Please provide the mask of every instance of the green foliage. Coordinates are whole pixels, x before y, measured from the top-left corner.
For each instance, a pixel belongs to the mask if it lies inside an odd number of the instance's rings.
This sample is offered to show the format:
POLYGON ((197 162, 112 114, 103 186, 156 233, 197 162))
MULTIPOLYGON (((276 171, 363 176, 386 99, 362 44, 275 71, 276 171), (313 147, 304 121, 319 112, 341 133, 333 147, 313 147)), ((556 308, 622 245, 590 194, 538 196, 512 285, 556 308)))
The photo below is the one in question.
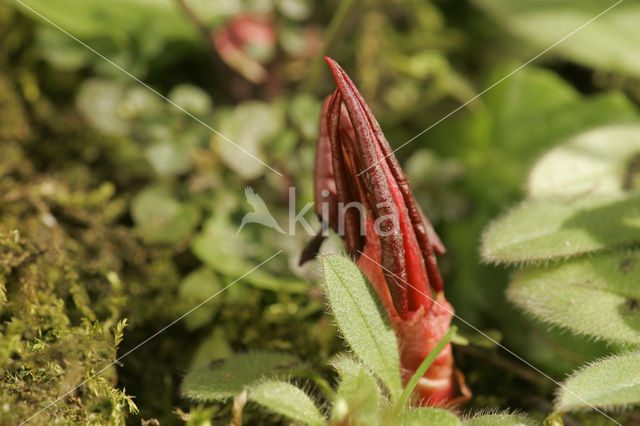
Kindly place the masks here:
POLYGON ((625 408, 631 405, 640 403, 640 383, 638 379, 640 375, 640 352, 629 352, 595 361, 577 371, 564 381, 558 390, 555 405, 555 410, 560 412, 578 410, 589 410, 594 406, 599 408, 608 409, 619 407, 625 408))
POLYGON ((554 53, 588 66, 640 77, 640 61, 637 56, 629 55, 640 37, 640 33, 635 23, 640 16, 640 7, 632 2, 621 2, 597 19, 593 19, 617 2, 596 0, 570 0, 561 2, 530 0, 476 0, 476 3, 493 15, 496 19, 511 31, 527 40, 531 45, 540 50, 547 48, 590 21, 594 20, 557 46, 554 53))
POLYGON ((637 207, 640 197, 636 195, 627 197, 599 195, 589 195, 573 199, 553 200, 537 200, 526 202, 505 215, 492 224, 484 234, 481 252, 486 261, 501 262, 520 262, 545 260, 554 258, 575 256, 608 248, 632 244, 640 240, 640 212, 637 207))
POLYGON ((338 423, 348 417, 350 424, 357 425, 366 425, 375 424, 378 417, 378 409, 382 404, 383 399, 380 393, 379 387, 377 382, 366 367, 355 359, 344 357, 334 362, 333 366, 339 374, 340 380, 336 393, 335 402, 333 408, 332 421, 338 423))
POLYGON ((243 103, 231 111, 224 113, 220 118, 221 125, 219 131, 224 137, 217 135, 211 141, 213 147, 227 166, 244 179, 249 180, 254 179, 269 171, 264 165, 248 156, 247 151, 257 158, 264 159, 263 147, 283 129, 285 122, 285 117, 279 105, 271 105, 261 102, 253 101, 243 103), (245 152, 239 151, 239 145, 245 152), (232 140, 233 144, 229 143, 227 139, 232 140), (251 126, 246 125, 251 121, 251 126))
POLYGON ((539 424, 526 416, 519 414, 502 414, 489 414, 479 415, 465 420, 464 425, 467 426, 532 426, 539 424))
POLYGON ((138 194, 132 202, 131 213, 138 230, 144 239, 152 243, 162 243, 167 244, 176 243, 187 237, 199 221, 199 212, 195 206, 179 202, 164 188, 148 188, 138 194))
MULTIPOLYGON (((287 351, 312 367, 303 389, 335 419, 390 426, 397 422, 385 383, 357 357, 339 363, 336 395, 327 384, 335 377, 325 366, 342 345, 324 311, 317 265, 297 267, 299 253, 308 236, 299 226, 291 237, 251 223, 237 233, 241 217, 252 210, 241 191, 249 185, 262 197, 281 228, 288 229, 288 186, 295 186, 298 210, 313 199, 312 170, 320 104, 332 89, 321 56, 331 54, 346 67, 370 103, 393 146, 398 147, 614 2, 551 2, 480 0, 470 3, 408 0, 341 3, 344 15, 335 14, 335 4, 302 0, 184 0, 203 27, 194 23, 176 1, 35 1, 24 2, 285 175, 276 175, 54 27, 15 2, 0 2, 0 381, 0 423, 15 424, 105 366, 129 350, 281 249, 280 255, 144 345, 33 420, 43 423, 81 424, 154 423, 218 424, 238 414, 231 401, 194 402, 179 395, 184 372, 238 352, 287 351), (211 36, 240 14, 267 17, 277 39, 267 50, 246 49, 268 72, 265 84, 252 84, 222 62, 210 44, 211 36), (521 36, 515 40, 503 27, 521 36)), ((635 344, 634 266, 623 256, 635 257, 634 191, 637 181, 637 120, 638 80, 636 42, 637 5, 626 1, 501 83, 397 152, 417 197, 447 246, 448 254, 439 258, 448 297, 461 317, 480 328, 502 336, 505 345, 556 379, 579 365, 620 350, 619 342, 635 344), (621 198, 605 212, 610 223, 599 220, 599 208, 588 214, 579 231, 590 257, 567 251, 559 237, 556 253, 537 253, 546 263, 537 262, 516 275, 507 295, 548 324, 528 324, 521 313, 505 306, 506 271, 478 263, 476 242, 487 222, 523 196, 525 176, 537 156, 560 141, 567 141, 536 162, 528 182, 529 203, 580 201, 585 195, 621 198), (584 317, 563 311, 580 304, 587 307, 584 317), (603 299, 599 313, 591 299, 603 299)), ((500 359, 500 350, 470 341, 470 351, 456 351, 456 361, 475 393, 468 410, 511 406, 537 413, 551 394, 540 378, 500 359)), ((281 424, 280 417, 266 417, 257 403, 241 408, 244 424, 281 424)), ((411 410, 400 415, 435 423, 455 420, 443 410, 411 410)), ((549 223, 549 238, 567 230, 549 223)), ((520 241, 516 248, 524 258, 530 246, 520 241)), ((588 425, 596 418, 581 413, 577 419, 588 425)), ((331 240, 322 248, 335 252, 341 248, 331 240)), ((532 235, 525 225, 514 236, 532 235)))
POLYGON ((393 400, 397 399, 402 391, 400 380, 399 360, 395 335, 389 323, 385 321, 376 297, 371 287, 356 266, 346 258, 333 255, 322 257, 324 282, 332 313, 344 338, 359 359, 384 383, 391 395, 393 400))
POLYGON ((184 396, 199 400, 220 400, 238 396, 244 391, 248 391, 248 398, 274 412, 296 421, 312 425, 334 424, 369 425, 383 424, 400 425, 429 423, 451 425, 462 425, 461 421, 453 414, 445 410, 433 408, 415 408, 408 404, 410 396, 418 381, 455 334, 455 327, 450 328, 425 359, 404 389, 400 382, 400 369, 397 345, 394 338, 390 340, 387 334, 387 324, 371 292, 371 287, 355 265, 347 258, 328 254, 322 258, 325 283, 329 305, 345 338, 359 359, 341 356, 332 363, 340 376, 336 392, 329 391, 331 407, 331 419, 327 421, 310 396, 299 388, 278 378, 283 376, 283 367, 290 371, 295 368, 298 361, 283 360, 284 354, 262 353, 237 354, 226 359, 213 361, 210 365, 192 368, 182 386, 184 396), (373 374, 386 386, 383 388, 373 374), (391 388, 397 382, 398 390, 391 388))
POLYGON ((192 369, 185 378, 182 387, 182 392, 184 396, 200 401, 223 400, 234 397, 246 389, 251 390, 260 384, 263 379, 289 376, 294 372, 303 370, 302 362, 295 356, 283 353, 261 352, 252 352, 244 354, 237 354, 229 358, 213 361, 207 365, 192 369))
POLYGON ((138 409, 131 396, 113 385, 117 375, 113 363, 127 323, 122 317, 122 289, 117 280, 120 258, 103 249, 98 241, 119 245, 116 229, 109 229, 122 210, 122 204, 107 187, 96 189, 69 173, 57 171, 57 179, 37 173, 21 144, 4 141, 1 149, 11 155, 0 155, 0 190, 4 196, 0 198, 0 313, 4 321, 0 325, 0 396, 5 408, 0 409, 0 424, 18 424, 79 385, 76 390, 33 419, 36 424, 46 424, 54 421, 67 424, 92 422, 98 424, 124 424, 127 413, 137 413, 138 409), (104 368, 103 375, 91 377, 104 368))
MULTIPOLYGON (((636 159, 639 152, 640 129, 636 126, 602 128, 577 136, 545 155, 533 169, 529 180, 530 200, 496 221, 484 234, 482 252, 486 260, 504 262, 533 262, 546 259, 558 259, 554 264, 531 265, 515 274, 507 292, 513 302, 539 319, 572 331, 614 343, 639 344, 640 317, 638 311, 639 290, 636 264, 638 255, 635 250, 620 250, 621 246, 635 244, 638 240, 637 224, 636 159)), ((637 354, 632 353, 606 358, 576 372, 558 391, 556 414, 591 407, 611 408, 639 402, 633 388, 637 375, 637 354)))
MULTIPOLYGON (((428 132, 433 135, 423 144, 438 147, 444 157, 459 158, 465 171, 461 181, 454 188, 462 187, 468 198, 442 226, 441 236, 447 243, 448 251, 455 252, 458 259, 473 259, 477 257, 477 247, 468 244, 469 239, 479 240, 486 225, 507 206, 522 198, 523 184, 534 159, 551 147, 567 138, 591 128, 614 123, 625 123, 638 119, 636 108, 623 94, 611 91, 585 97, 551 71, 529 65, 482 96, 483 107, 469 116, 455 115, 428 132)), ((461 316, 474 324, 486 317, 485 312, 495 312, 497 303, 502 303, 506 274, 494 268, 489 268, 474 262, 458 262, 447 290, 447 295, 461 316)), ((482 87, 487 87, 512 71, 516 65, 496 67, 482 87)), ((543 366, 548 369, 554 369, 558 362, 551 362, 543 366)), ((507 341, 520 338, 516 335, 508 335, 507 341)), ((513 323, 513 317, 504 321, 508 324, 513 323)))
POLYGON ((314 426, 320 426, 326 424, 326 420, 317 408, 314 402, 299 388, 287 382, 277 381, 270 380, 259 384, 249 393, 249 399, 256 402, 272 411, 287 417, 295 421, 314 426))
POLYGON ((193 329, 202 327, 209 323, 215 314, 220 300, 215 296, 222 290, 222 286, 217 275, 210 268, 202 267, 188 274, 181 282, 178 292, 179 297, 183 302, 185 306, 185 312, 193 307, 198 305, 208 299, 212 299, 191 313, 184 319, 186 328, 193 329))
POLYGON ((83 1, 81 5, 69 0, 57 0, 55 4, 45 1, 37 0, 29 3, 31 7, 78 37, 89 37, 107 34, 113 29, 113 25, 119 24, 121 29, 130 34, 143 34, 143 29, 152 32, 157 31, 183 37, 193 37, 193 32, 185 18, 181 16, 177 8, 177 4, 169 0, 160 0, 152 2, 137 0, 117 0, 108 4, 98 0, 83 1))
POLYGON ((637 155, 640 151, 640 133, 638 125, 627 125, 625 126, 612 126, 599 128, 583 133, 552 149, 538 160, 530 174, 528 184, 528 194, 530 198, 577 197, 589 194, 622 195, 626 191, 637 187, 637 155))
MULTIPOLYGON (((238 276, 242 275, 252 268, 252 264, 244 259, 241 255, 244 246, 242 238, 234 237, 236 232, 230 224, 221 225, 222 217, 212 217, 205 223, 203 231, 192 240, 192 252, 207 265, 230 276, 238 276), (228 244, 222 245, 222 240, 228 244)), ((303 293, 309 285, 297 279, 277 277, 267 272, 263 269, 259 269, 246 276, 245 280, 257 288, 268 290, 291 293, 303 293)))
POLYGON ((640 311, 635 305, 640 298, 640 288, 637 284, 640 277, 638 265, 640 254, 635 251, 611 253, 594 257, 583 257, 544 267, 525 269, 516 273, 508 290, 508 297, 520 307, 545 321, 568 328, 575 333, 580 333, 614 342, 640 344, 640 311))
POLYGON ((420 407, 405 412, 400 415, 398 419, 399 424, 406 426, 417 426, 429 424, 447 426, 460 426, 463 424, 455 415, 448 411, 429 407, 420 407))

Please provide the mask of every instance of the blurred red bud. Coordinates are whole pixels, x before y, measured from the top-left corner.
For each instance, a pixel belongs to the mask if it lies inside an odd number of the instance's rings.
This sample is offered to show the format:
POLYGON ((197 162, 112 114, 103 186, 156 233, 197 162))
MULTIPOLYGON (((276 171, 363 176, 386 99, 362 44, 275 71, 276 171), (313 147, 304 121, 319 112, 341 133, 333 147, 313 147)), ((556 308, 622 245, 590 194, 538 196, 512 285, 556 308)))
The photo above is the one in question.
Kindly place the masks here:
POLYGON ((274 50, 276 38, 273 21, 266 17, 239 15, 230 20, 227 25, 213 32, 212 37, 214 47, 224 62, 253 83, 261 83, 267 79, 267 72, 262 64, 272 56, 274 50))
MULTIPOLYGON (((323 229, 303 253, 302 261, 312 258, 319 248, 324 230, 329 227, 341 236, 348 250, 373 286, 387 311, 398 340, 403 381, 405 385, 421 363, 444 335, 455 312, 444 296, 442 280, 437 266, 436 255, 444 253, 445 249, 430 223, 416 202, 405 175, 369 107, 347 74, 332 58, 325 58, 331 70, 338 89, 324 101, 317 148, 315 186, 316 211, 323 224, 323 229)), ((467 400, 470 394, 461 373, 454 368, 450 343, 439 355, 419 383, 415 392, 419 400, 425 405, 455 404, 467 400)))

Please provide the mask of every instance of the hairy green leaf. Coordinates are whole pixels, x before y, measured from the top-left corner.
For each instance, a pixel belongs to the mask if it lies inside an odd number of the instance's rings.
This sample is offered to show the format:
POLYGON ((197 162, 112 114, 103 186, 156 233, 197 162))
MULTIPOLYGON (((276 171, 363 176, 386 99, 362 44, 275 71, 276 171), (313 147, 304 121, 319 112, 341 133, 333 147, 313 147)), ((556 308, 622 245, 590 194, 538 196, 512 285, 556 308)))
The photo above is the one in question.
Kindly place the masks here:
POLYGON ((621 194, 625 191, 637 187, 638 175, 640 171, 640 125, 619 125, 600 128, 584 133, 551 150, 538 161, 529 176, 528 188, 529 196, 534 198, 551 197, 568 197, 592 194, 621 194))
POLYGON ((462 425, 462 422, 452 413, 446 410, 429 407, 422 407, 403 412, 399 417, 399 423, 404 426, 418 426, 427 425, 450 426, 455 426, 462 425))
POLYGON ((542 320, 565 327, 574 332, 622 343, 640 343, 640 287, 637 283, 640 279, 640 251, 619 252, 588 258, 578 258, 550 266, 518 271, 508 289, 508 297, 519 306, 542 320))
POLYGON ((345 357, 333 363, 340 376, 340 382, 338 386, 334 408, 332 415, 333 420, 338 423, 348 417, 350 425, 370 425, 376 423, 378 408, 381 402, 378 384, 376 380, 365 366, 356 360, 345 357))
POLYGON ((594 407, 606 409, 640 403, 640 352, 636 351, 601 359, 575 372, 571 377, 564 381, 561 388, 559 388, 555 405, 555 410, 560 411, 587 410, 594 407))
POLYGON ((303 365, 297 357, 288 354, 269 352, 251 352, 253 353, 238 354, 223 360, 215 360, 208 365, 192 369, 186 376, 182 386, 182 392, 184 396, 197 400, 205 401, 216 400, 224 400, 235 396, 247 388, 251 389, 265 379, 289 376, 303 370, 303 365))
POLYGON ((315 404, 308 395, 299 388, 287 382, 273 380, 264 382, 257 385, 249 394, 249 399, 273 411, 286 417, 302 423, 315 426, 316 425, 320 426, 326 424, 325 419, 315 404))
POLYGON ((402 393, 399 365, 399 358, 395 336, 379 305, 371 287, 354 263, 347 258, 333 255, 323 257, 323 275, 330 306, 333 312, 340 331, 351 348, 362 362, 387 386, 394 400, 402 393))
POLYGON ((476 3, 488 12, 511 31, 529 41, 536 50, 548 48, 562 39, 562 43, 558 44, 551 53, 565 57, 587 66, 640 77, 640 57, 634 53, 640 40, 640 29, 636 24, 640 18, 640 5, 634 2, 622 2, 609 10, 617 2, 597 0, 567 0, 560 2, 549 0, 476 0, 476 3))
POLYGON ((470 418, 464 421, 464 426, 535 426, 539 424, 526 416, 518 414, 488 414, 486 415, 481 415, 470 418))
POLYGON ((640 240, 640 196, 634 195, 626 198, 594 195, 572 200, 542 200, 526 202, 492 223, 483 235, 481 251, 485 260, 496 262, 521 262, 573 256, 612 247, 631 244, 640 240))

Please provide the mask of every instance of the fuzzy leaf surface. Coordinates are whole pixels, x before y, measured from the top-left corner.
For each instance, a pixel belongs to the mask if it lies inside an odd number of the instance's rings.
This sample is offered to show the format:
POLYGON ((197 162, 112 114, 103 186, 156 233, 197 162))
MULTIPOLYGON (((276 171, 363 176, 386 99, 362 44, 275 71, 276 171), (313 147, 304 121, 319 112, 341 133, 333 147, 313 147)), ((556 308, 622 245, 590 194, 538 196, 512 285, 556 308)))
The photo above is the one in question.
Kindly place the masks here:
POLYGON ((253 352, 242 354, 237 354, 223 360, 216 360, 205 366, 194 368, 187 375, 182 386, 182 392, 184 396, 200 401, 223 400, 236 396, 246 388, 250 389, 265 379, 289 376, 303 369, 303 365, 299 359, 293 355, 273 352, 253 352))
MULTIPOLYGON (((350 425, 368 425, 376 423, 378 408, 381 402, 379 390, 377 382, 366 367, 356 360, 349 358, 344 358, 337 361, 333 364, 340 376, 340 381, 336 395, 336 402, 341 400, 345 402, 347 407, 346 415, 348 415, 350 425)), ((345 415, 342 413, 336 413, 334 410, 334 420, 339 421, 343 419, 336 419, 336 415, 345 415)), ((334 408, 340 405, 335 404, 334 408)))
POLYGON ((399 417, 399 423, 404 426, 438 425, 441 426, 461 426, 462 422, 453 414, 446 410, 429 407, 420 407, 412 410, 403 412, 399 417))
POLYGON ((622 194, 626 191, 637 187, 640 150, 640 126, 634 125, 600 127, 599 128, 579 135, 551 150, 538 161, 529 175, 528 188, 529 198, 555 197, 567 197, 598 194, 622 194))
POLYGON ((495 262, 519 262, 544 260, 561 257, 569 257, 613 247, 627 245, 640 241, 640 196, 635 194, 628 197, 593 195, 577 199, 555 200, 541 200, 525 202, 490 225, 483 235, 481 251, 485 260, 495 262))
POLYGON ((640 403, 640 352, 636 351, 599 360, 576 372, 563 383, 563 387, 559 388, 555 405, 557 411, 589 410, 591 405, 600 408, 606 409, 640 403))
POLYGON ((314 426, 321 426, 327 424, 325 419, 315 404, 308 395, 299 388, 290 383, 282 381, 273 380, 258 384, 249 394, 249 399, 267 408, 272 411, 295 421, 314 426))
POLYGON ((489 414, 487 415, 481 415, 465 420, 464 425, 467 426, 534 426, 540 424, 525 416, 517 414, 489 414))
POLYGON ((343 336, 351 348, 368 369, 381 379, 388 389, 394 400, 402 393, 399 365, 399 357, 395 335, 382 310, 370 285, 354 263, 344 257, 333 255, 323 257, 323 275, 330 306, 340 330, 343 336))
POLYGON ((550 266, 523 270, 516 273, 507 291, 508 297, 520 307, 544 321, 564 327, 576 333, 584 334, 614 342, 640 344, 640 287, 637 283, 640 279, 640 251, 631 252, 618 252, 587 258, 578 258, 550 266))

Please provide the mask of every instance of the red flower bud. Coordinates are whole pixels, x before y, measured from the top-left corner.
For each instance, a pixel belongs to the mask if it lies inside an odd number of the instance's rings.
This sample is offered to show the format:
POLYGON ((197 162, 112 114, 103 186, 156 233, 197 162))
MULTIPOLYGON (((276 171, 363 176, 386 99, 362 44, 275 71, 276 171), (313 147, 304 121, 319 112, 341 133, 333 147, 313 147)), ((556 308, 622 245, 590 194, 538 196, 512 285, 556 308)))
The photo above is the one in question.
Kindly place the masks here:
MULTIPOLYGON (((349 252, 372 284, 381 300, 390 319, 398 340, 403 381, 406 384, 420 364, 446 332, 453 315, 453 309, 444 297, 442 280, 437 266, 436 255, 444 253, 445 249, 430 223, 417 204, 404 174, 370 109, 349 77, 333 59, 325 58, 330 67, 337 86, 336 91, 326 99, 323 105, 317 149, 315 185, 316 211, 323 223, 323 228, 330 227, 341 235, 349 252)), ((447 345, 431 366, 416 388, 417 395, 424 405, 453 404, 466 400, 470 395, 461 373, 454 369, 451 345, 447 345)), ((310 259, 317 251, 324 235, 323 230, 303 252, 302 261, 310 259)))
POLYGON ((274 48, 276 40, 276 35, 273 23, 269 18, 260 16, 237 15, 227 25, 213 32, 212 37, 213 45, 223 61, 253 83, 262 83, 268 78, 267 71, 259 59, 249 51, 254 50, 270 56, 274 48))

